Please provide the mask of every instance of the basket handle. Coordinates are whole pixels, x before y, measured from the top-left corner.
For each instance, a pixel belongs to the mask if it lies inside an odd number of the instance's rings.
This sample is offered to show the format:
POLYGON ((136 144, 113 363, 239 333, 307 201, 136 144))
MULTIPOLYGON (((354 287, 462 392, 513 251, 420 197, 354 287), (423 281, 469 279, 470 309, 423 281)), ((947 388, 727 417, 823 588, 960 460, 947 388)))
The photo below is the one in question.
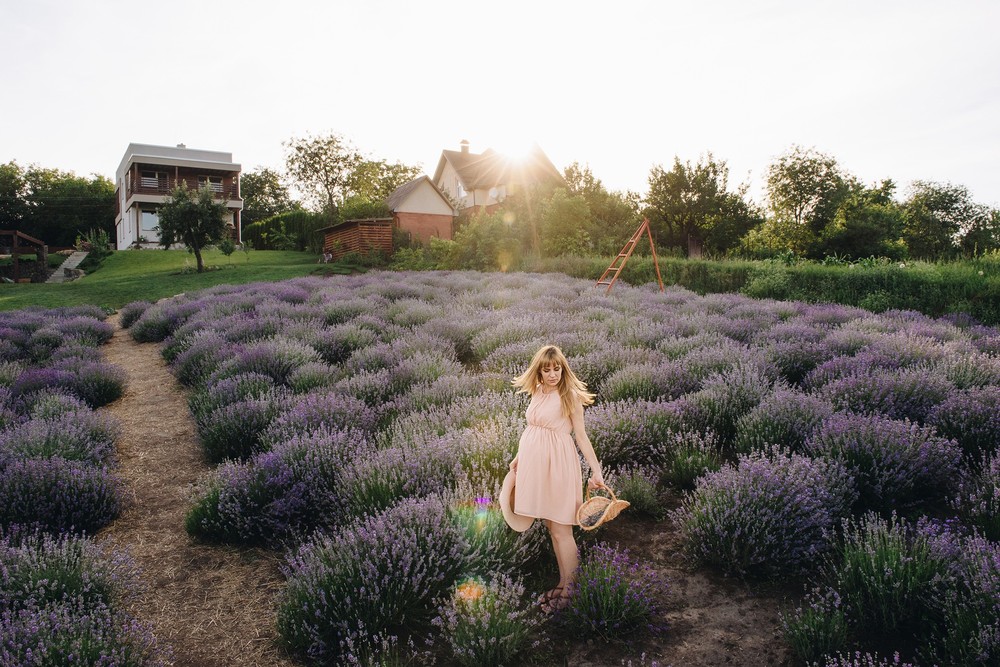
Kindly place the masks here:
MULTIPOLYGON (((601 484, 598 488, 606 490, 609 494, 612 501, 617 502, 617 497, 613 490, 609 486, 605 484, 601 484)), ((591 495, 591 491, 589 485, 586 487, 585 501, 590 499, 591 495)))

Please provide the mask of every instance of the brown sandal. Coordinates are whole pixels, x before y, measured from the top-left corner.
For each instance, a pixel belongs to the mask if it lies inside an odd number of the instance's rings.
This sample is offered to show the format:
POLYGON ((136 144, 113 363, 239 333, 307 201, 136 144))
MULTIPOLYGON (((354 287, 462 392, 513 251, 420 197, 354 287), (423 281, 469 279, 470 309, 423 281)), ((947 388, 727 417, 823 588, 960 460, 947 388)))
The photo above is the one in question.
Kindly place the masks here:
POLYGON ((544 593, 539 597, 538 602, 539 605, 544 605, 557 598, 562 597, 563 586, 558 586, 544 593))
POLYGON ((541 604, 541 611, 547 615, 550 615, 556 612, 564 609, 570 605, 570 598, 569 594, 559 594, 550 597, 541 604))

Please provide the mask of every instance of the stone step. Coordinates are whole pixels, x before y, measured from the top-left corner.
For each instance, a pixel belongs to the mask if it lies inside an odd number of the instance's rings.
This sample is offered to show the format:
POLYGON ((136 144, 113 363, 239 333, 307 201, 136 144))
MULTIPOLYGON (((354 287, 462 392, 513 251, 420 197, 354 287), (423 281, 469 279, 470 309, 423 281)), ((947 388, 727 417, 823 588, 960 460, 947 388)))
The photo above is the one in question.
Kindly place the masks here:
POLYGON ((77 276, 67 274, 75 270, 79 264, 88 256, 88 252, 77 251, 70 255, 55 271, 46 281, 46 283, 56 284, 75 279, 77 276))

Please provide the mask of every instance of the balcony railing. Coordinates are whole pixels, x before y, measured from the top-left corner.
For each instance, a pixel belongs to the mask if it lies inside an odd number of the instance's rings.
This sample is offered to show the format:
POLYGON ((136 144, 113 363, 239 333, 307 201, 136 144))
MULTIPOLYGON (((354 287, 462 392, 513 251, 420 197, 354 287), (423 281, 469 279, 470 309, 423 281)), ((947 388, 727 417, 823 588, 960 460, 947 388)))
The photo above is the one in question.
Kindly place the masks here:
MULTIPOLYGON (((138 182, 129 183, 126 190, 126 198, 135 195, 154 195, 169 196, 181 183, 185 183, 189 190, 196 191, 206 183, 199 183, 198 178, 162 178, 158 179, 140 178, 138 182)), ((215 198, 220 199, 232 200, 239 199, 237 186, 209 182, 209 186, 213 191, 215 198)))

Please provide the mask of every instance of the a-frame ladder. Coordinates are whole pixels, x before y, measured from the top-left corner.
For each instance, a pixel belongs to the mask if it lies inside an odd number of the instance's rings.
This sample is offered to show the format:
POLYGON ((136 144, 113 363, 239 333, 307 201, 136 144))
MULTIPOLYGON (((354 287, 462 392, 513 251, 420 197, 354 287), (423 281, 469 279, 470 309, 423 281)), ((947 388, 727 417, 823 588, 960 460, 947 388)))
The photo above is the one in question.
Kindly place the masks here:
POLYGON ((597 282, 595 286, 607 285, 606 293, 610 293, 612 287, 645 231, 648 237, 660 290, 664 292, 664 288, 659 268, 653 240, 649 226, 648 218, 644 218, 642 223, 597 282))

